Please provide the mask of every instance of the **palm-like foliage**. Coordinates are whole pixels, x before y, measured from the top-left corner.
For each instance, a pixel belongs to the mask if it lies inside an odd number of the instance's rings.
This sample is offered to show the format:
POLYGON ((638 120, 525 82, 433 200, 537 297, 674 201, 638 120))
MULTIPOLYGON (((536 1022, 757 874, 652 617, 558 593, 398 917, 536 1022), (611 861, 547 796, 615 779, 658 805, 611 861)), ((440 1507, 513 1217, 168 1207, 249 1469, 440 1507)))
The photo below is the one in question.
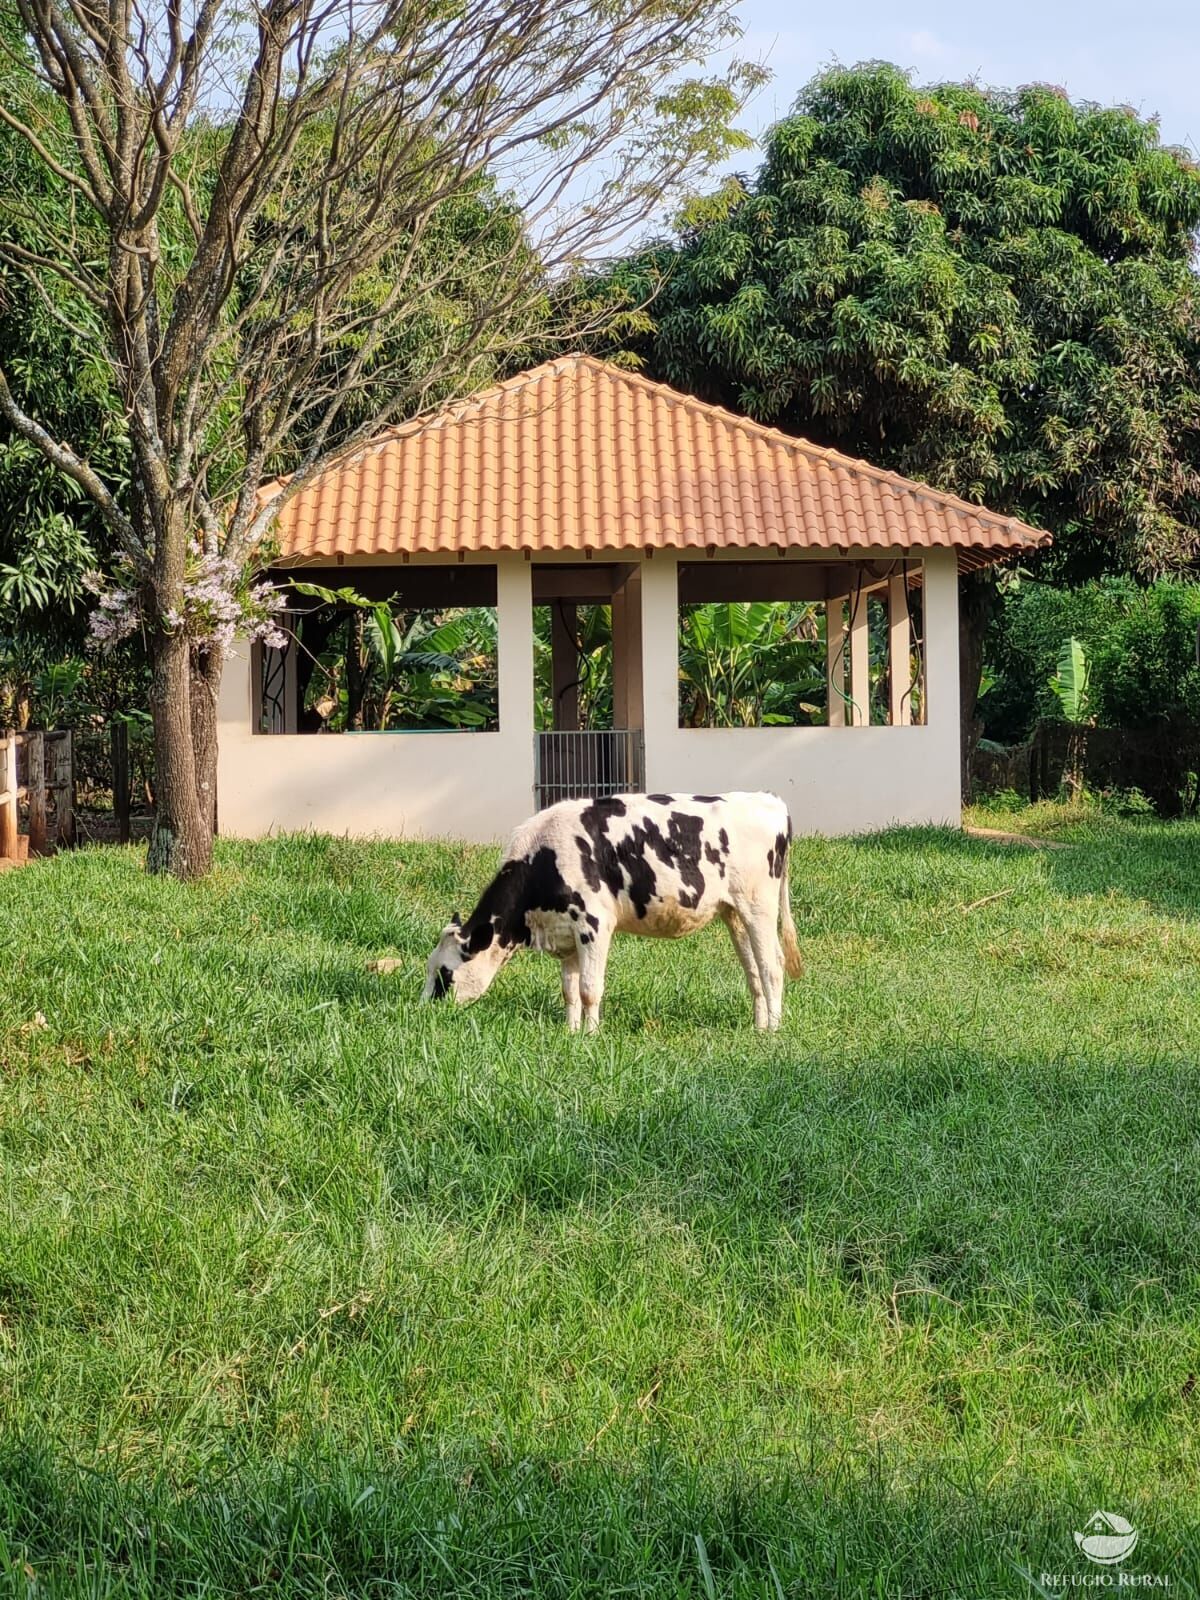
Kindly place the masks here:
POLYGON ((680 720, 682 725, 720 727, 787 725, 823 720, 825 693, 822 644, 814 607, 764 602, 713 603, 682 608, 680 622, 680 720))

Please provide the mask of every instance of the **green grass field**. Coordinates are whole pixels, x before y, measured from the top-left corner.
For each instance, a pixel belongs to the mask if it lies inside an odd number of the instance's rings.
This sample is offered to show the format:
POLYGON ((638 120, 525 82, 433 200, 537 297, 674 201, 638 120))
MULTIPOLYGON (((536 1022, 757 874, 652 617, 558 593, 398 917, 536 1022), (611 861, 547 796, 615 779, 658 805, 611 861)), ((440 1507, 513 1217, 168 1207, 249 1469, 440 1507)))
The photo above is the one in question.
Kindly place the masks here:
POLYGON ((425 953, 450 910, 467 907, 496 859, 490 851, 296 838, 221 847, 213 878, 193 888, 146 879, 136 850, 84 851, 0 877, 0 1151, 0 1592, 24 1595, 251 1596, 1003 1596, 1041 1593, 1041 1573, 1097 1578, 1071 1537, 1097 1507, 1124 1514, 1141 1532, 1127 1571, 1169 1577, 1174 1596, 1200 1592, 1200 828, 1046 810, 999 823, 1053 831, 1072 848, 1033 851, 924 830, 842 842, 796 841, 792 895, 809 973, 789 990, 783 1033, 757 1037, 734 953, 719 928, 675 945, 617 941, 599 1036, 564 1033, 554 963, 520 957, 473 1010, 418 1005, 425 953), (391 952, 405 965, 381 978, 365 962, 391 952))

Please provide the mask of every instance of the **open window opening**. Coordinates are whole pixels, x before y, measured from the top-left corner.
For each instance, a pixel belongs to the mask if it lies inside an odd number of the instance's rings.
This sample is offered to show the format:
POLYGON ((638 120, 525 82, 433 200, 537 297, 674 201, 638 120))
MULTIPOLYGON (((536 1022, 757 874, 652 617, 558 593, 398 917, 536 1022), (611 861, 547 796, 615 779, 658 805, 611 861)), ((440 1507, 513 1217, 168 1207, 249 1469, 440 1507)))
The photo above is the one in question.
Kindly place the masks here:
POLYGON ((287 647, 260 651, 257 731, 309 733, 416 733, 492 731, 498 727, 498 669, 495 568, 400 568, 295 574, 294 600, 286 619, 287 647))
POLYGON ((924 721, 920 562, 722 562, 682 563, 679 570, 679 725, 690 728, 904 725, 924 721))
POLYGON ((535 723, 539 731, 611 730, 614 726, 611 604, 581 603, 559 598, 534 604, 535 696, 535 723))
POLYGON ((715 728, 818 725, 827 721, 824 620, 820 607, 808 602, 757 600, 681 604, 679 616, 680 726, 715 728))

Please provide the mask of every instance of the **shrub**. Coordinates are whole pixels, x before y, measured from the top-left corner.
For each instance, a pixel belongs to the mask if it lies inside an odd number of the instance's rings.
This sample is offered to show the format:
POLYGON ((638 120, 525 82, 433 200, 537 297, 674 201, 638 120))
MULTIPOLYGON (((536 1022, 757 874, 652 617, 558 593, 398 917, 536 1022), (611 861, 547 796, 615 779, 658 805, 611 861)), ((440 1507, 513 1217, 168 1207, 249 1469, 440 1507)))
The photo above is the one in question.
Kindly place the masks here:
POLYGON ((1135 726, 1183 718, 1200 719, 1200 669, 1197 665, 1197 638, 1200 627, 1200 586, 1163 581, 1140 593, 1126 611, 1092 647, 1091 695, 1099 722, 1112 726, 1135 726))
POLYGON ((1145 589, 1128 578, 1107 578, 1070 590, 1023 582, 1007 594, 989 635, 988 664, 991 683, 980 704, 987 737, 1003 742, 1020 742, 1040 719, 1062 719, 1063 708, 1053 685, 1065 643, 1073 638, 1080 642, 1090 666, 1088 693, 1090 715, 1101 725, 1135 727, 1184 717, 1200 718, 1200 671, 1196 664, 1197 629, 1200 625, 1200 585, 1165 579, 1145 589))

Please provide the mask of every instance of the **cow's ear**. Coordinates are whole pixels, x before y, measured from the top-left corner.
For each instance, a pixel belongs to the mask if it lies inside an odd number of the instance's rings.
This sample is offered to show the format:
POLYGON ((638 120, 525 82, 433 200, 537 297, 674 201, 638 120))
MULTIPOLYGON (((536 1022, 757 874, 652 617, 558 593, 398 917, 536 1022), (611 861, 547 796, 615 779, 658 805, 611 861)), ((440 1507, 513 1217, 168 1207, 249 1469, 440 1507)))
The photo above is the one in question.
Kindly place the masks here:
POLYGON ((462 921, 461 914, 456 910, 451 917, 451 926, 459 929, 462 925, 462 921))

